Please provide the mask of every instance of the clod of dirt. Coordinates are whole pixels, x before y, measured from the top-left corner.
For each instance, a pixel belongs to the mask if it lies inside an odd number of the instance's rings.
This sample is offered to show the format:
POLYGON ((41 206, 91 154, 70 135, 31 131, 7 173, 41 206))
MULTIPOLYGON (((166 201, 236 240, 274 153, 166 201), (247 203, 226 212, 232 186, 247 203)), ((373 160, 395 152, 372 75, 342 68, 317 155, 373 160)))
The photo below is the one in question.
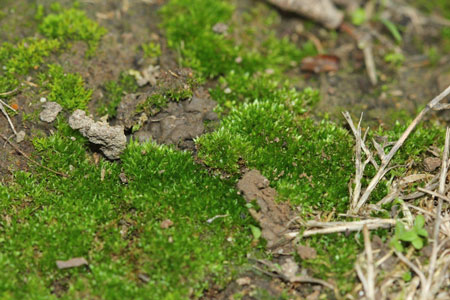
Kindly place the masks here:
POLYGON ((262 237, 267 240, 267 248, 276 248, 285 242, 282 237, 288 228, 286 226, 293 217, 293 213, 287 203, 276 203, 275 201, 277 194, 276 190, 270 187, 269 186, 269 180, 262 175, 258 170, 251 170, 242 177, 238 182, 237 187, 243 194, 246 201, 251 202, 255 200, 261 210, 249 209, 251 214, 259 223, 262 229, 262 237))
POLYGON ((134 125, 139 124, 139 121, 145 113, 139 113, 141 114, 136 113, 137 108, 138 104, 145 102, 145 101, 149 94, 143 93, 145 94, 128 94, 123 97, 119 105, 118 105, 116 118, 118 123, 124 126, 126 130, 131 129, 134 125))
POLYGON ((126 146, 126 138, 123 126, 111 126, 105 122, 96 122, 85 114, 87 113, 81 110, 77 110, 69 117, 69 124, 72 129, 79 130, 81 134, 89 139, 89 141, 95 144, 100 145, 100 149, 106 157, 112 160, 119 159, 120 155, 124 150, 126 146))
POLYGON ((428 157, 424 159, 423 163, 424 167, 427 172, 432 172, 438 168, 441 164, 441 159, 436 157, 428 157))
POLYGON ((317 252, 314 248, 302 245, 297 245, 296 249, 297 253, 300 257, 300 258, 304 260, 308 259, 312 259, 316 258, 317 254, 317 252))
POLYGON ((45 102, 43 105, 44 110, 42 111, 41 112, 39 116, 42 121, 49 123, 53 122, 56 118, 59 113, 62 109, 62 106, 55 102, 45 102))
POLYGON ((77 267, 85 265, 88 265, 88 263, 86 259, 82 257, 78 257, 80 258, 73 258, 66 261, 59 261, 61 260, 56 261, 56 262, 58 269, 64 269, 77 267))
POLYGON ((142 143, 150 139, 156 141, 161 144, 173 144, 183 149, 191 149, 194 145, 192 140, 205 132, 204 121, 215 121, 219 119, 213 111, 216 104, 213 100, 199 98, 194 96, 191 100, 176 102, 169 102, 168 106, 159 113, 150 118, 146 124, 133 136, 142 143))

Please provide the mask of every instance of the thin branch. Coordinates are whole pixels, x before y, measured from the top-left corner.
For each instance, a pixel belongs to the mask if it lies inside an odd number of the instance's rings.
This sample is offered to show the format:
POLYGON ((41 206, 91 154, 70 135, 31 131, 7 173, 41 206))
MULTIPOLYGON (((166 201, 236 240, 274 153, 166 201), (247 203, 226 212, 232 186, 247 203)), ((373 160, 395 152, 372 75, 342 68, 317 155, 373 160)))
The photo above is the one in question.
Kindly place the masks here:
POLYGON ((364 225, 363 228, 364 242, 365 246, 365 250, 367 258, 367 287, 366 294, 368 299, 371 300, 375 300, 375 274, 372 249, 371 245, 370 236, 370 234, 367 225, 364 225))
MULTIPOLYGON (((426 283, 423 287, 421 291, 421 299, 425 299, 430 296, 430 291, 432 284, 436 266, 436 262, 439 248, 439 235, 441 219, 442 201, 443 197, 439 197, 438 202, 438 206, 436 207, 434 232, 433 233, 433 244, 432 253, 430 258, 430 262, 428 268, 428 277, 426 283)), ((450 143, 450 127, 447 127, 446 134, 445 143, 442 162, 439 185, 438 191, 441 195, 445 193, 445 186, 448 169, 448 162, 450 143)))
POLYGON ((6 117, 9 124, 14 134, 17 135, 17 133, 13 124, 9 116, 2 103, 0 103, 0 110, 4 115, 6 117))
POLYGON ((362 230, 364 225, 366 225, 368 229, 388 228, 396 224, 396 220, 392 219, 375 219, 371 220, 367 220, 351 222, 331 222, 327 223, 315 222, 308 221, 307 226, 312 227, 324 227, 320 229, 307 230, 302 233, 300 232, 290 232, 285 234, 285 238, 290 239, 294 238, 301 234, 302 237, 312 236, 318 234, 327 234, 341 232, 359 231, 362 230))
POLYGON ((7 96, 11 94, 13 94, 18 91, 18 88, 16 88, 12 90, 7 92, 0 93, 0 96, 7 96))
POLYGON ((404 256, 401 252, 395 251, 395 253, 399 259, 403 262, 418 275, 421 282, 421 285, 424 286, 426 282, 426 279, 424 275, 417 266, 414 265, 408 258, 404 256))
POLYGON ((442 193, 432 191, 424 188, 418 187, 418 191, 419 190, 423 192, 431 195, 445 201, 450 202, 450 198, 446 196, 442 193))
POLYGON ((352 212, 357 213, 366 202, 369 198, 372 192, 375 188, 383 176, 388 165, 390 161, 406 140, 419 123, 429 111, 433 109, 439 102, 450 94, 450 84, 445 90, 429 102, 426 106, 411 123, 390 151, 386 156, 378 170, 377 174, 373 178, 369 184, 366 190, 361 197, 357 206, 352 212))
POLYGON ((0 137, 3 139, 10 145, 20 154, 26 158, 26 159, 42 168, 57 175, 64 177, 68 177, 68 175, 64 173, 59 172, 49 168, 32 159, 19 148, 11 142, 2 134, 0 134, 0 137))
MULTIPOLYGON (((370 158, 370 161, 375 168, 377 171, 379 167, 378 164, 373 157, 370 151, 365 144, 364 140, 363 138, 361 145, 362 148, 367 157, 370 158)), ((350 115, 349 112, 343 112, 343 115, 344 117, 347 121, 354 135, 356 136, 357 132, 350 115)), ((368 132, 368 128, 365 133, 365 136, 368 132)))

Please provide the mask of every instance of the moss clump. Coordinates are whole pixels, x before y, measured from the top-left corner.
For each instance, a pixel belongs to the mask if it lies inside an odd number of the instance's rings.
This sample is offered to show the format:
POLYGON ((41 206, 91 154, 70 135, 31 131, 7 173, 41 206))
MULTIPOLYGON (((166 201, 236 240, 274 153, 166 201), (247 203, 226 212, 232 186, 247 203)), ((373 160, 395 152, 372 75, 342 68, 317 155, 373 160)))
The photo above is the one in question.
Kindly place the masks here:
POLYGON ((335 279, 340 292, 342 295, 352 290, 357 279, 354 270, 354 263, 358 254, 363 248, 364 244, 360 235, 356 240, 353 233, 347 236, 345 234, 337 233, 339 234, 320 235, 310 237, 304 241, 305 244, 316 249, 317 253, 316 258, 304 260, 300 262, 301 266, 310 270, 312 276, 325 279, 330 278, 335 279))
POLYGON ((150 42, 148 43, 142 44, 142 46, 141 46, 144 53, 144 56, 148 58, 156 58, 160 56, 161 56, 161 48, 159 43, 154 42, 150 42))
POLYGON ((179 101, 188 99, 192 97, 195 89, 203 80, 197 76, 189 69, 184 68, 177 71, 176 73, 162 71, 154 89, 144 102, 139 104, 137 107, 137 112, 145 111, 149 115, 153 115, 158 112, 167 105, 168 101, 179 101))
POLYGON ((179 51, 182 56, 181 59, 183 64, 199 72, 207 77, 211 77, 226 73, 233 67, 229 64, 237 57, 237 52, 231 40, 222 35, 218 34, 213 31, 213 26, 220 22, 226 22, 230 20, 234 7, 228 1, 204 0, 172 0, 165 5, 161 10, 163 18, 162 26, 164 27, 169 46, 179 51))
POLYGON ((52 40, 32 38, 26 38, 15 45, 6 42, 1 45, 0 50, 0 65, 4 67, 0 71, 0 93, 10 91, 17 87, 19 83, 18 77, 22 75, 26 75, 29 71, 38 69, 43 62, 45 57, 49 56, 53 52, 59 49, 60 43, 56 40, 52 40))
POLYGON ((216 168, 220 168, 229 172, 237 172, 240 163, 244 163, 249 167, 261 170, 264 175, 269 178, 277 189, 281 198, 287 200, 296 205, 301 205, 307 211, 315 208, 325 211, 330 211, 334 209, 340 212, 346 211, 348 207, 348 191, 347 184, 353 172, 352 152, 348 150, 352 148, 352 142, 346 131, 327 121, 316 124, 311 119, 296 118, 294 114, 286 105, 269 101, 256 101, 250 104, 245 104, 232 110, 229 115, 222 122, 220 129, 215 132, 201 136, 196 142, 199 149, 198 156, 210 166, 216 168))
POLYGON ((103 98, 105 102, 100 105, 97 112, 101 115, 107 115, 111 118, 115 117, 117 112, 117 108, 121 101, 124 94, 127 93, 132 93, 137 92, 138 86, 134 77, 122 71, 117 81, 109 81, 104 85, 104 89, 105 93, 103 98))
POLYGON ((84 88, 84 79, 78 74, 65 73, 63 69, 60 65, 50 64, 48 68, 47 72, 42 72, 39 76, 43 89, 49 91, 47 98, 48 100, 57 102, 64 108, 70 111, 78 109, 86 110, 88 102, 91 100, 92 90, 84 88))
POLYGON ((85 41, 88 45, 88 50, 86 54, 88 56, 94 54, 101 38, 107 32, 106 29, 100 26, 95 22, 87 17, 84 11, 74 8, 62 10, 58 5, 55 9, 58 13, 52 13, 43 18, 42 22, 39 27, 39 31, 45 36, 54 39, 58 39, 65 42, 72 40, 78 40, 85 41))
POLYGON ((122 164, 111 163, 102 159, 96 163, 86 154, 85 139, 59 121, 57 133, 50 137, 35 139, 34 144, 46 166, 69 174, 68 178, 59 177, 44 170, 32 174, 23 172, 15 173, 16 183, 7 187, 0 184, 0 208, 2 212, 2 222, 7 222, 8 226, 0 226, 0 267, 3 271, 0 275, 0 289, 4 298, 24 299, 32 295, 36 298, 51 298, 56 285, 63 282, 67 289, 63 296, 67 299, 78 299, 86 296, 113 299, 134 299, 147 298, 149 294, 156 299, 184 299, 190 296, 199 297, 208 284, 207 278, 213 281, 224 279, 228 265, 242 263, 251 241, 250 232, 245 229, 250 219, 241 197, 237 195, 233 182, 221 180, 217 177, 211 177, 207 172, 194 162, 190 154, 151 144, 140 145, 132 142, 122 156, 122 164), (54 261, 69 259, 74 257, 85 257, 89 263, 89 269, 81 268, 58 270, 54 261), (227 218, 221 218, 211 223, 205 221, 218 214, 228 214, 227 218), (160 223, 167 219, 173 220, 173 226, 163 229, 160 223), (122 171, 128 179, 128 185, 123 185, 118 178, 122 171), (138 277, 148 277, 148 282, 144 283, 138 277))

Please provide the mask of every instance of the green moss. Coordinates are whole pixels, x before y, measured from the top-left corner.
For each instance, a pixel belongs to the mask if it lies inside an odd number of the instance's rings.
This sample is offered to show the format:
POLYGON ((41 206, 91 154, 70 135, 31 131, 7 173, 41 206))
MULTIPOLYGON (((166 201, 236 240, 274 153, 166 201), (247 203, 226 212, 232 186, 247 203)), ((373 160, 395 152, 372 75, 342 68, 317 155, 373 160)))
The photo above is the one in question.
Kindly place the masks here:
POLYGON ((154 90, 143 103, 138 104, 137 108, 137 112, 145 111, 147 114, 152 115, 160 111, 161 108, 166 107, 169 101, 173 101, 177 102, 191 98, 192 98, 195 88, 203 82, 203 79, 193 74, 190 69, 181 69, 174 79, 172 74, 164 72, 158 81, 154 90))
POLYGON ((65 73, 62 66, 53 64, 48 66, 48 71, 40 74, 39 76, 42 88, 49 92, 47 98, 50 101, 54 101, 60 104, 64 108, 70 111, 78 109, 86 110, 88 102, 91 100, 92 90, 84 88, 84 79, 78 74, 65 73))
POLYGON ((56 40, 52 40, 32 38, 26 38, 15 45, 6 42, 1 45, 0 50, 0 65, 4 66, 0 72, 0 93, 11 91, 19 85, 19 76, 26 75, 29 71, 38 69, 43 62, 45 57, 49 56, 53 52, 59 49, 60 43, 56 40))
POLYGON ((423 0, 414 0, 413 3, 415 5, 424 11, 428 13, 437 13, 448 19, 450 19, 450 2, 446 0, 437 0, 433 1, 423 0))
POLYGON ((238 167, 242 160, 248 167, 258 169, 272 181, 272 185, 277 188, 281 199, 289 200, 293 205, 301 205, 304 210, 318 209, 324 211, 330 211, 334 209, 340 212, 345 212, 348 207, 348 190, 347 185, 353 172, 352 154, 349 150, 352 146, 352 141, 346 132, 335 125, 326 121, 316 124, 311 119, 296 118, 286 105, 274 103, 270 101, 255 101, 232 110, 229 115, 223 120, 219 130, 215 132, 201 136, 196 142, 199 149, 198 156, 211 167, 218 168, 228 171, 237 171, 238 167))
POLYGON ((144 56, 148 58, 156 58, 160 56, 161 56, 161 49, 160 44, 153 42, 148 42, 150 43, 142 44, 142 46, 141 46, 144 53, 144 56))
POLYGON ((40 32, 45 36, 54 39, 58 39, 65 42, 72 40, 78 40, 85 41, 88 45, 88 50, 86 54, 87 56, 93 55, 97 47, 102 36, 106 33, 106 29, 98 25, 98 24, 87 17, 84 11, 74 8, 63 10, 57 9, 58 13, 52 13, 43 18, 42 22, 39 27, 40 32))
POLYGON ((332 278, 336 281, 339 291, 342 295, 352 290, 357 280, 354 268, 354 264, 357 256, 363 248, 362 236, 355 239, 355 234, 346 235, 338 233, 338 234, 319 235, 308 238, 303 243, 316 249, 317 253, 317 257, 313 259, 301 260, 301 266, 311 271, 312 276, 324 279, 332 278))
POLYGON ((95 165, 86 153, 85 139, 59 121, 57 134, 46 138, 35 139, 34 144, 46 166, 69 174, 69 178, 63 178, 43 170, 32 174, 21 172, 15 174, 15 184, 8 187, 0 185, 0 206, 2 213, 0 236, 0 288, 3 297, 18 299, 39 298, 52 298, 52 291, 60 284, 67 285, 64 299, 78 299, 83 297, 117 299, 136 299, 147 298, 149 294, 156 299, 183 299, 189 296, 199 297, 208 284, 208 280, 219 281, 227 274, 228 267, 243 262, 251 240, 247 225, 250 220, 242 199, 233 187, 234 183, 210 176, 194 162, 190 154, 154 144, 139 145, 133 141, 122 156, 122 164, 112 163, 102 159, 95 165), (85 257, 89 262, 89 269, 83 267, 66 270, 57 270, 55 261, 74 257, 85 257), (160 223, 168 218, 175 223, 170 228, 162 229, 160 223), (218 214, 228 214, 227 218, 221 218, 209 224, 206 220, 218 214), (128 185, 120 184, 119 172, 124 172, 129 181, 128 185), (149 281, 145 284, 138 278, 139 274, 147 274, 149 281))
POLYGON ((138 86, 134 77, 122 71, 117 81, 109 81, 104 85, 104 89, 105 93, 103 98, 105 102, 100 105, 97 112, 101 115, 107 115, 111 118, 115 117, 117 112, 117 108, 121 101, 124 94, 127 93, 132 93, 137 92, 138 86))
POLYGON ((287 80, 283 79, 276 75, 272 74, 261 74, 239 73, 232 71, 225 76, 219 79, 219 85, 210 91, 211 96, 220 104, 226 108, 230 108, 234 107, 240 103, 249 103, 258 100, 267 100, 288 105, 296 113, 304 113, 306 107, 316 104, 319 100, 319 95, 318 91, 308 88, 302 91, 298 91, 292 87, 291 83, 287 80))
POLYGON ((304 56, 316 52, 310 43, 305 48, 300 49, 286 38, 280 39, 276 37, 274 29, 265 30, 262 37, 253 31, 257 27, 251 28, 251 18, 247 19, 248 24, 243 24, 241 29, 231 27, 231 18, 235 8, 227 1, 199 0, 173 0, 161 9, 163 21, 162 25, 166 32, 169 46, 176 49, 181 55, 180 59, 183 64, 193 69, 206 77, 214 77, 218 75, 224 75, 233 70, 237 73, 244 72, 253 73, 271 68, 275 72, 279 72, 300 60, 304 56), (228 33, 220 34, 214 32, 213 27, 219 23, 229 24, 228 33), (232 39, 231 35, 238 36, 237 40, 232 39))
POLYGON ((232 68, 230 64, 237 56, 237 52, 231 40, 222 35, 215 33, 212 28, 216 23, 229 21, 233 11, 233 6, 226 1, 206 0, 172 0, 165 5, 160 11, 162 15, 163 19, 162 25, 165 29, 168 45, 180 52, 183 64, 190 67, 208 77, 212 77, 226 72, 232 68))

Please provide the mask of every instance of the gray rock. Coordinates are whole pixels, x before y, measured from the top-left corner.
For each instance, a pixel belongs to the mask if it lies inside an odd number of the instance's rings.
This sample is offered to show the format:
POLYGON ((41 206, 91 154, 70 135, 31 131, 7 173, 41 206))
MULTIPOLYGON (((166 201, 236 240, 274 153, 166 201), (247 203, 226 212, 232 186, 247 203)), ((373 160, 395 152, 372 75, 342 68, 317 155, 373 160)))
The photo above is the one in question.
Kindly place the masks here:
POLYGON ((55 102, 45 102, 43 105, 44 110, 41 112, 39 116, 42 121, 49 123, 53 122, 56 118, 59 113, 62 109, 62 106, 55 102))
POLYGON ((100 145, 100 149, 106 157, 112 160, 120 158, 120 155, 126 147, 126 137, 124 133, 124 126, 111 126, 105 122, 96 122, 85 114, 87 113, 81 110, 77 110, 69 117, 69 126, 75 130, 79 130, 81 134, 89 139, 89 141, 95 144, 100 145))
POLYGON ((25 131, 22 130, 18 132, 16 136, 16 143, 21 143, 24 139, 26 135, 25 131))

